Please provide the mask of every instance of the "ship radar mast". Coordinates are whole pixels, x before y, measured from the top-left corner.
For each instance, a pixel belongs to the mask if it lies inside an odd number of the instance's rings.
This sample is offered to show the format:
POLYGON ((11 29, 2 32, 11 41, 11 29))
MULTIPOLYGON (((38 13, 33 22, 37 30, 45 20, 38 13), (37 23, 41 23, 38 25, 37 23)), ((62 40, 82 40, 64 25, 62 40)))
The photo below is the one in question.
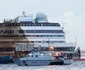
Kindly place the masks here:
POLYGON ((25 11, 22 12, 23 16, 27 16, 25 15, 25 11))
POLYGON ((25 11, 23 11, 22 14, 23 15, 18 17, 18 22, 33 22, 34 19, 32 15, 27 15, 26 16, 25 11))

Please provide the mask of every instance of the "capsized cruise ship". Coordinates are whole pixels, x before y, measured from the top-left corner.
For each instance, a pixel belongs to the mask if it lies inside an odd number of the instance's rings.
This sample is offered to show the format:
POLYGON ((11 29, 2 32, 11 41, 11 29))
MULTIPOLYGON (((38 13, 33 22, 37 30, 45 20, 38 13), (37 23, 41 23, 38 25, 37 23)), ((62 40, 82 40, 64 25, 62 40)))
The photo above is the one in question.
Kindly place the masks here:
POLYGON ((3 23, 0 23, 0 56, 4 56, 2 55, 6 56, 7 55, 11 57, 14 55, 17 55, 19 57, 23 56, 29 52, 33 51, 35 49, 36 51, 39 46, 40 46, 42 50, 40 51, 46 51, 46 52, 50 50, 51 51, 61 52, 65 54, 64 55, 68 58, 71 58, 76 59, 80 58, 80 48, 75 45, 77 44, 73 43, 67 43, 65 40, 65 34, 63 30, 63 29, 60 24, 55 22, 56 23, 52 22, 54 23, 50 22, 48 22, 48 20, 47 16, 43 13, 37 13, 35 17, 32 16, 34 15, 28 15, 30 16, 25 15, 24 11, 22 16, 18 16, 17 18, 8 20, 5 19, 3 23))

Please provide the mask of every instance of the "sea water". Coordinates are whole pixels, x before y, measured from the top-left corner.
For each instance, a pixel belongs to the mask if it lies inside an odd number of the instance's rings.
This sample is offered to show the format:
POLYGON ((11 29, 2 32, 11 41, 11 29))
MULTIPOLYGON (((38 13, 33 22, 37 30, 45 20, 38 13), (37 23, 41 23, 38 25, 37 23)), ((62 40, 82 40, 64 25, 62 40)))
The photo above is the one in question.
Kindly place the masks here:
POLYGON ((15 64, 0 64, 0 70, 85 70, 85 61, 76 61, 70 65, 57 65, 43 66, 18 66, 15 64))

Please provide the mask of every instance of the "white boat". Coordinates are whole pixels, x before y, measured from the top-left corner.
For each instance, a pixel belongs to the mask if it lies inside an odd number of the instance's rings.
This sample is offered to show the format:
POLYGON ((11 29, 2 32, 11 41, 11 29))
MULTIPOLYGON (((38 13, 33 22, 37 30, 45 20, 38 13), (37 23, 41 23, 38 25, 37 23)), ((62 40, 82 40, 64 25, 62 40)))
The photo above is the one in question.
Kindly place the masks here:
POLYGON ((43 52, 37 51, 39 52, 32 52, 25 56, 21 58, 13 58, 13 60, 15 63, 16 64, 19 66, 40 66, 53 65, 59 65, 68 64, 72 64, 73 60, 72 59, 68 59, 64 58, 64 56, 63 55, 58 53, 57 51, 57 53, 53 52, 55 53, 49 52, 43 52), (57 56, 57 54, 58 54, 58 55, 57 56))

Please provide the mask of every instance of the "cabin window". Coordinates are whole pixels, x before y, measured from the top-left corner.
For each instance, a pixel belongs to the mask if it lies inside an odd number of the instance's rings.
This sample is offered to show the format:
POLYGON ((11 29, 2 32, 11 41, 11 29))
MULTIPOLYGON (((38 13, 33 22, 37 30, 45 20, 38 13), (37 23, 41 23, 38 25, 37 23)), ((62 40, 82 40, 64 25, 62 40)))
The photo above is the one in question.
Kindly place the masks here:
POLYGON ((35 56, 38 57, 38 55, 35 56))
POLYGON ((30 56, 33 57, 33 55, 30 56))

